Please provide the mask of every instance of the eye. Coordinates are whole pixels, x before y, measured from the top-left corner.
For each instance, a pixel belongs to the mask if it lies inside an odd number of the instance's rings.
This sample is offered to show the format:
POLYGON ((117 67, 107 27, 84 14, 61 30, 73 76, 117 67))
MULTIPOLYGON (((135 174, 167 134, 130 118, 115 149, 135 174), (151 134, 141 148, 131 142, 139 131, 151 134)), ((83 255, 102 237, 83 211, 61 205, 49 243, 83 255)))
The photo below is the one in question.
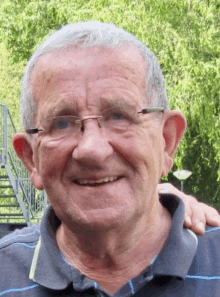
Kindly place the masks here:
POLYGON ((110 115, 111 119, 116 120, 124 120, 125 118, 126 117, 122 114, 118 113, 114 113, 110 115))
POLYGON ((108 125, 110 127, 123 126, 128 125, 133 123, 133 119, 131 111, 130 113, 126 108, 119 107, 118 106, 107 109, 103 113, 103 119, 107 126, 108 125))
POLYGON ((69 125, 69 121, 65 120, 63 120, 57 123, 57 128, 60 129, 64 129, 68 127, 69 125))
POLYGON ((132 123, 132 122, 127 114, 123 112, 119 111, 112 111, 108 113, 107 113, 104 118, 105 125, 110 129, 121 129, 122 127, 126 127, 130 124, 132 123))
POLYGON ((53 120, 52 125, 52 129, 59 130, 63 130, 69 128, 71 125, 71 118, 55 117, 53 120))

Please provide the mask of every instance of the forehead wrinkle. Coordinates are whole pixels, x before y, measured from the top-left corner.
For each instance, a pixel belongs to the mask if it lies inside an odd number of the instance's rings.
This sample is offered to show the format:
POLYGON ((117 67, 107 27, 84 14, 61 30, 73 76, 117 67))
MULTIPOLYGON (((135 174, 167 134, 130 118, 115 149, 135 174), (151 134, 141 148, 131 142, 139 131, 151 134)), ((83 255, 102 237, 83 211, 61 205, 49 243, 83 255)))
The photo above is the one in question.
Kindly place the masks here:
POLYGON ((116 105, 119 101, 130 106, 141 108, 143 107, 144 99, 141 92, 136 92, 136 90, 132 89, 131 90, 126 88, 116 88, 113 86, 109 87, 102 91, 102 93, 100 97, 101 104, 100 102, 100 105, 108 105, 113 106, 111 105, 116 105))
POLYGON ((122 85, 127 82, 140 90, 141 89, 145 89, 146 87, 146 85, 145 76, 141 74, 138 79, 137 77, 139 74, 137 70, 129 68, 129 66, 119 64, 117 65, 112 65, 110 69, 108 68, 109 66, 110 65, 106 65, 106 76, 101 79, 107 79, 110 77, 114 78, 114 82, 111 83, 113 84, 122 85))
MULTIPOLYGON (((139 88, 145 88, 146 86, 146 63, 144 58, 137 48, 133 45, 127 46, 126 45, 121 48, 117 50, 117 53, 120 58, 115 60, 115 64, 113 64, 110 70, 114 70, 117 69, 122 70, 122 72, 126 79, 127 79, 134 84, 139 88), (137 76, 139 76, 139 78, 137 81, 137 76)), ((112 56, 116 53, 116 51, 115 51, 112 56)))

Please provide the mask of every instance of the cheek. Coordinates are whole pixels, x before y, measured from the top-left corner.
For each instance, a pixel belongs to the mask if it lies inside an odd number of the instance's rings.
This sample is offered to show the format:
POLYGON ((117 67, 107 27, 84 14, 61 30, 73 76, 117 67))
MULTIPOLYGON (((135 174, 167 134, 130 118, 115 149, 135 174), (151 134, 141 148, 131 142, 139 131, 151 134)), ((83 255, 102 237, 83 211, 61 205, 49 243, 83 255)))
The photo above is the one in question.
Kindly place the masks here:
POLYGON ((38 150, 38 160, 39 172, 43 179, 48 179, 61 176, 63 171, 63 168, 67 162, 70 156, 72 151, 67 149, 68 146, 63 144, 52 142, 48 142, 44 141, 39 145, 38 150))
POLYGON ((138 157, 138 161, 143 179, 147 178, 154 179, 159 177, 157 176, 160 176, 161 167, 163 162, 163 138, 161 132, 161 131, 153 130, 148 130, 147 134, 145 131, 140 131, 139 136, 139 141, 135 146, 132 151, 135 152, 139 152, 136 154, 132 153, 138 157))
POLYGON ((111 143, 117 153, 127 161, 135 170, 135 171, 139 170, 143 170, 147 167, 155 166, 155 162, 159 165, 159 156, 160 156, 159 152, 161 152, 160 148, 162 147, 160 141, 159 133, 155 133, 155 131, 148 131, 148 129, 142 129, 136 129, 138 130, 128 132, 120 138, 114 139, 111 143))

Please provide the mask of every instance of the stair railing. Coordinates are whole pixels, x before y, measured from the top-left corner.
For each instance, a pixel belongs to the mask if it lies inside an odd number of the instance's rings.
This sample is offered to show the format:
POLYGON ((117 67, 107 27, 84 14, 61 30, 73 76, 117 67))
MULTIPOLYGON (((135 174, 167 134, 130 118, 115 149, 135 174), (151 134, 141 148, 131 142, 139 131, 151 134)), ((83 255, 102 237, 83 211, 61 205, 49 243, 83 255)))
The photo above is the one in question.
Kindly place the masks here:
POLYGON ((17 156, 13 148, 12 139, 15 133, 17 132, 9 110, 7 105, 0 103, 0 113, 1 117, 0 126, 0 165, 5 167, 16 196, 17 200, 19 204, 25 219, 28 224, 30 224, 31 220, 35 219, 40 220, 47 204, 47 196, 45 191, 40 191, 35 188, 31 183, 28 172, 23 164, 17 156))

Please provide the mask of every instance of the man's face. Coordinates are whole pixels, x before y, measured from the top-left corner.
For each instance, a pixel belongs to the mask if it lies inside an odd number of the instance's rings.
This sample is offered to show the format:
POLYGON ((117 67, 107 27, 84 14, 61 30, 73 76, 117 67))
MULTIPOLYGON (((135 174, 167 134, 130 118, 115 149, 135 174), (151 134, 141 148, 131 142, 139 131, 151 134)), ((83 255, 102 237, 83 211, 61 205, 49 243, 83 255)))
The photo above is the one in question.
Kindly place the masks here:
MULTIPOLYGON (((32 181, 38 188, 43 187, 45 188, 53 208, 60 219, 67 224, 77 223, 87 228, 100 229, 111 228, 128 222, 132 223, 145 217, 155 213, 159 204, 156 192, 156 186, 162 174, 164 162, 164 152, 165 142, 163 136, 163 129, 162 120, 155 119, 155 114, 142 115, 143 120, 140 125, 130 128, 125 132, 121 134, 114 133, 110 135, 104 129, 99 127, 98 121, 93 119, 84 121, 84 130, 75 135, 65 138, 55 139, 49 135, 42 133, 34 136, 33 145, 34 174, 31 174, 32 181), (109 182, 95 183, 105 178, 109 182)), ((145 77, 146 72, 144 60, 135 47, 123 47, 125 48, 100 50, 96 48, 81 50, 72 49, 58 54, 48 54, 42 57, 34 68, 32 79, 32 89, 38 108, 35 123, 37 127, 49 117, 59 115, 72 115, 81 117, 101 114, 102 110, 112 105, 117 105, 119 101, 127 103, 138 111, 145 107, 150 107, 145 102, 144 94, 146 90, 145 77)))

